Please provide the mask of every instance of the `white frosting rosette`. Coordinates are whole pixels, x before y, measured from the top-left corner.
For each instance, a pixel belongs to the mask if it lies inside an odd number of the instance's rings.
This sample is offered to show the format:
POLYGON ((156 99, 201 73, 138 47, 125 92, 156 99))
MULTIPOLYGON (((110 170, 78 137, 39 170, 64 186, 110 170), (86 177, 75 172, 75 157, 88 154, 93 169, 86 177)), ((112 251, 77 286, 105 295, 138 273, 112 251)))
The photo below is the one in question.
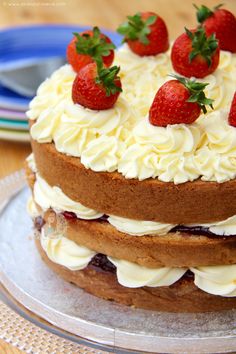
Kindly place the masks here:
POLYGON ((40 143, 54 142, 57 150, 68 155, 79 157, 84 166, 97 172, 102 171, 112 172, 117 170, 127 178, 135 178, 142 180, 149 178, 157 178, 164 182, 182 183, 200 178, 205 181, 216 181, 220 183, 235 178, 236 174, 235 150, 236 142, 236 128, 229 126, 227 119, 231 102, 235 91, 236 79, 236 55, 225 51, 221 51, 220 62, 216 72, 198 81, 210 83, 205 90, 206 96, 214 100, 214 111, 209 110, 205 117, 202 113, 197 121, 189 125, 184 124, 170 125, 165 128, 152 126, 148 121, 148 114, 150 106, 159 87, 165 82, 171 79, 167 75, 173 71, 170 58, 170 51, 155 56, 141 57, 131 52, 126 44, 116 51, 115 64, 121 66, 120 74, 123 90, 116 103, 110 110, 94 111, 73 103, 71 96, 72 86, 75 75, 70 65, 65 65, 58 70, 38 88, 37 96, 31 102, 28 117, 36 121, 31 130, 32 137, 40 143))

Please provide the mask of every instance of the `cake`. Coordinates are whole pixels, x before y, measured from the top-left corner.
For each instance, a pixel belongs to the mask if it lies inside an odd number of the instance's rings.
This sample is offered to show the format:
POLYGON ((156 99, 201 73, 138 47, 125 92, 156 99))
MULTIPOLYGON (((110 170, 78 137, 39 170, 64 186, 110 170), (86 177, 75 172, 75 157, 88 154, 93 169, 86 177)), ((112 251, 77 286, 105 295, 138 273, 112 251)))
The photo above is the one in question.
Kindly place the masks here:
POLYGON ((218 38, 217 29, 211 34, 207 24, 209 19, 226 10, 217 7, 196 30, 188 30, 169 46, 167 29, 164 21, 153 13, 137 13, 118 29, 125 37, 125 43, 115 51, 111 41, 97 29, 76 35, 67 48, 68 63, 60 68, 40 86, 28 112, 33 154, 26 160, 26 173, 32 196, 28 203, 28 210, 34 221, 37 248, 42 258, 50 268, 66 280, 101 298, 131 306, 159 311, 180 312, 202 312, 236 309, 236 107, 235 89, 236 85, 236 50, 224 46, 224 39, 218 38), (211 48, 210 61, 198 62, 199 52, 180 70, 180 65, 186 45, 181 45, 181 40, 190 41, 197 36, 203 36, 211 48), (180 107, 180 102, 168 105, 162 100, 176 99, 179 90, 189 95, 188 90, 198 95, 197 100, 184 98, 184 105, 180 107), (142 39, 129 32, 133 21, 141 25, 142 39), (93 99, 94 89, 86 93, 88 76, 99 91, 93 99), (105 96, 104 81, 100 78, 109 77, 109 91, 105 96), (90 41, 94 51, 85 52, 84 41, 90 41), (195 66, 195 79, 186 79, 192 75, 192 62, 195 66), (204 115, 199 109, 205 110, 205 104, 211 106, 204 115), (165 97, 165 91, 170 92, 174 84, 174 93, 165 97), (188 112, 182 112, 183 107, 190 107, 188 112), (174 79, 168 75, 175 72, 174 79), (177 60, 181 49, 181 59, 177 60), (202 88, 199 93, 196 85, 202 88), (99 39, 99 45, 93 43, 99 39))

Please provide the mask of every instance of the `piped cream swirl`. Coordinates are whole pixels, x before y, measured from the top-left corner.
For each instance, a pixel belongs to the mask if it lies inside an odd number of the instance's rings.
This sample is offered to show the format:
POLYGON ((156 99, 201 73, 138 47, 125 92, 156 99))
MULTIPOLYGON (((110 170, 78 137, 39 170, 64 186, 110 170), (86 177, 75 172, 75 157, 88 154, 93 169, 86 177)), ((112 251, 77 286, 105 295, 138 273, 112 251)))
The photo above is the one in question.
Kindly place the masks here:
POLYGON ((216 295, 227 297, 236 297, 236 265, 227 265, 225 266, 210 266, 190 268, 190 269, 194 274, 195 277, 194 282, 196 286, 206 292, 211 294, 216 295))
POLYGON ((88 264, 96 253, 88 248, 78 245, 74 242, 59 234, 53 237, 48 237, 45 232, 44 227, 42 230, 40 241, 41 239, 41 245, 48 257, 51 261, 63 266, 73 271, 80 270, 86 268, 88 264))
POLYGON ((116 64, 121 66, 121 76, 123 84, 123 91, 113 108, 101 111, 92 111, 72 102, 71 95, 72 86, 75 74, 69 65, 63 66, 41 85, 36 96, 31 103, 28 115, 30 119, 37 119, 31 130, 31 136, 40 143, 54 142, 57 150, 63 153, 81 158, 84 166, 98 172, 103 171, 112 172, 117 170, 127 178, 135 178, 142 180, 149 178, 157 178, 165 182, 182 183, 200 178, 205 181, 216 181, 220 183, 235 178, 236 174, 235 149, 236 137, 236 128, 229 126, 227 120, 230 104, 235 91, 236 77, 236 54, 221 51, 220 65, 215 72, 201 80, 210 84, 206 87, 206 94, 215 100, 214 105, 216 111, 201 116, 194 124, 188 125, 168 126, 164 128, 151 126, 148 121, 147 116, 149 108, 157 90, 164 82, 170 79, 167 75, 172 71, 170 56, 170 51, 153 57, 140 57, 132 53, 125 44, 116 53, 116 64))
MULTIPOLYGON (((108 257, 111 263, 116 266, 117 279, 120 284, 126 287, 133 288, 137 288, 145 286, 152 287, 170 286, 179 280, 186 272, 188 268, 175 268, 161 267, 152 269, 124 260, 116 259, 112 257, 108 257)), ((41 237, 41 244, 43 248, 50 260, 73 271, 85 269, 96 254, 95 252, 68 239, 63 235, 59 235, 48 236, 43 227, 41 237)), ((227 297, 232 297, 236 296, 236 265, 230 265, 226 266, 211 266, 190 268, 194 275, 194 281, 195 285, 205 292, 215 295, 227 297)))
POLYGON ((48 183, 37 174, 36 181, 34 185, 34 191, 33 189, 34 198, 35 202, 45 211, 51 208, 58 212, 68 211, 75 213, 78 218, 89 220, 92 219, 96 219, 102 216, 103 214, 91 209, 84 206, 81 203, 73 201, 68 197, 64 194, 60 188, 55 186, 51 187, 48 183))
POLYGON ((149 268, 124 260, 119 260, 112 257, 107 258, 116 266, 117 270, 117 276, 118 282, 122 285, 126 287, 132 288, 136 288, 144 286, 155 287, 165 286, 169 286, 176 282, 184 275, 187 270, 186 268, 174 268, 162 267, 153 269, 149 268))
POLYGON ((162 223, 150 221, 142 221, 129 219, 121 217, 113 216, 113 215, 108 217, 108 222, 121 232, 136 236, 153 235, 157 234, 159 236, 167 234, 170 230, 174 227, 173 224, 162 223))
POLYGON ((118 167, 118 171, 122 173, 126 178, 137 178, 143 180, 151 177, 154 178, 158 177, 159 180, 166 182, 172 180, 177 184, 198 178, 198 171, 194 165, 193 156, 202 139, 203 135, 201 128, 194 124, 188 126, 184 124, 172 125, 168 125, 167 128, 154 126, 149 123, 148 117, 136 125, 133 131, 134 144, 130 145, 123 154, 118 167))
MULTIPOLYGON (((34 187, 34 201, 45 211, 50 208, 54 209, 57 212, 62 212, 67 211, 75 213, 78 218, 89 220, 101 218, 100 217, 104 215, 93 209, 86 207, 80 203, 73 200, 64 194, 64 193, 59 187, 51 186, 37 173, 36 176, 36 181, 34 187)), ((177 225, 175 224, 148 221, 136 220, 110 215, 107 220, 111 225, 121 232, 134 236, 157 235, 161 236, 166 234, 177 225)), ((232 235, 236 235, 236 216, 232 216, 225 220, 206 224, 194 225, 196 224, 187 224, 186 226, 192 227, 197 226, 207 227, 212 232, 218 235, 227 236, 232 235)), ((32 201, 31 206, 32 208, 32 201)))

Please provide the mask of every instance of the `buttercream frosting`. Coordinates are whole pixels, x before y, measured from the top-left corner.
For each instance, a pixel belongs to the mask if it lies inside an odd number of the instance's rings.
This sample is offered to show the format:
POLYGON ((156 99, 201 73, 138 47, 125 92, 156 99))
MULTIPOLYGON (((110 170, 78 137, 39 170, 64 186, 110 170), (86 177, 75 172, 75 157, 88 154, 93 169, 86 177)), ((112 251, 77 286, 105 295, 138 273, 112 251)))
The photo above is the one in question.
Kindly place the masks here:
MULTIPOLYGON (((78 218, 87 220, 97 219, 104 215, 104 214, 92 209, 86 207, 80 203, 73 200, 64 194, 64 193, 59 187, 51 186, 36 172, 36 181, 34 187, 34 201, 45 211, 50 208, 54 209, 57 212, 63 212, 65 211, 74 212, 78 218)), ((114 227, 121 232, 136 236, 153 235, 157 235, 161 236, 166 234, 178 225, 151 221, 134 220, 113 215, 109 215, 107 221, 114 227)), ((190 227, 199 226, 209 228, 209 231, 217 235, 227 236, 236 235, 236 216, 232 216, 227 219, 218 222, 198 224, 185 224, 190 227)), ((31 161, 35 166, 33 156, 30 156, 31 161)))
POLYGON ((194 282, 196 286, 206 292, 211 294, 216 295, 227 297, 236 297, 236 265, 229 265, 223 266, 207 266, 203 267, 203 266, 195 268, 189 268, 194 274, 194 282))
POLYGON ((42 228, 41 236, 40 241, 41 241, 41 245, 50 260, 69 269, 73 271, 84 269, 88 264, 96 253, 83 246, 80 246, 74 242, 59 234, 54 234, 53 237, 47 236, 46 231, 42 228))
POLYGON ((116 267, 117 276, 118 282, 122 285, 126 287, 132 288, 136 288, 144 286, 155 287, 165 286, 169 286, 176 282, 184 275, 187 270, 186 268, 174 268, 162 267, 153 269, 149 268, 124 260, 119 260, 112 257, 107 257, 116 267))
POLYGON ((30 196, 27 202, 27 211, 31 218, 33 219, 39 216, 40 216, 40 214, 34 201, 32 196, 30 196))
POLYGON ((203 133, 200 127, 195 124, 189 125, 182 124, 172 125, 168 125, 167 128, 154 126, 149 123, 148 118, 144 118, 141 122, 137 124, 133 130, 133 136, 135 143, 129 146, 124 153, 118 165, 118 171, 123 174, 126 178, 137 178, 143 180, 151 177, 156 178, 165 182, 172 180, 177 184, 198 178, 198 171, 194 164, 194 154, 196 150, 203 138, 203 133))
POLYGON ((162 223, 149 221, 142 221, 129 219, 121 217, 113 216, 113 215, 108 217, 108 222, 121 232, 136 236, 151 235, 164 235, 168 233, 173 227, 173 224, 162 223))
POLYGON ((29 167, 32 171, 32 172, 36 173, 37 171, 37 169, 35 161, 34 155, 32 152, 26 159, 26 161, 29 167))
MULTIPOLYGON (((117 278, 119 283, 125 287, 136 288, 145 286, 152 287, 170 286, 179 280, 186 272, 188 268, 174 268, 162 267, 153 269, 141 266, 137 264, 124 260, 120 260, 112 257, 107 258, 116 266, 117 278)), ((43 248, 50 260, 71 270, 80 270, 86 268, 96 253, 95 252, 68 239, 64 235, 56 234, 47 234, 43 227, 41 235, 41 244, 43 248)), ((228 265, 226 266, 211 266, 190 268, 194 275, 194 281, 195 285, 204 291, 214 295, 218 295, 226 297, 231 297, 236 296, 236 265, 228 265)))
POLYGON ((68 211, 75 213, 78 218, 89 220, 90 219, 96 219, 102 216, 103 214, 89 208, 87 208, 80 203, 73 201, 63 193, 63 192, 60 188, 55 186, 51 187, 46 181, 37 174, 36 181, 34 185, 33 193, 35 202, 45 211, 51 208, 58 212, 68 211))
POLYGON ((70 65, 65 65, 58 70, 38 88, 37 95, 30 104, 30 109, 27 114, 30 119, 37 119, 31 128, 31 136, 40 143, 54 142, 56 149, 60 152, 80 158, 85 167, 97 171, 103 171, 112 172, 117 170, 127 178, 135 178, 142 180, 149 178, 157 178, 165 182, 182 183, 200 178, 205 181, 216 181, 220 183, 235 178, 236 174, 235 149, 236 144, 236 128, 229 126, 227 118, 231 101, 235 91, 236 77, 236 55, 225 51, 221 51, 220 63, 217 71, 201 80, 209 83, 205 90, 207 96, 215 100, 214 105, 215 111, 209 111, 206 117, 202 114, 196 122, 190 125, 181 124, 177 125, 170 125, 165 128, 152 126, 148 121, 147 117, 150 106, 158 88, 169 79, 168 74, 172 72, 170 56, 170 51, 155 56, 145 57, 140 57, 129 50, 127 45, 123 45, 116 53, 115 64, 120 65, 123 91, 112 109, 100 111, 92 111, 72 102, 71 95, 72 86, 75 75, 70 65))

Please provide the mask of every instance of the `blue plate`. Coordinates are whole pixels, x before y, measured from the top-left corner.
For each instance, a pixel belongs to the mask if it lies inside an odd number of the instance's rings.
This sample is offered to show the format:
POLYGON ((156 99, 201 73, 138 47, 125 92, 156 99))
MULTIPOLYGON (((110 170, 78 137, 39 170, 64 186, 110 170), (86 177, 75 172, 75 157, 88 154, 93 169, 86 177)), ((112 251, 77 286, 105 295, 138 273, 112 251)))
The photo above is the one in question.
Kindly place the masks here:
MULTIPOLYGON (((23 62, 26 63, 33 60, 37 61, 40 58, 66 56, 66 48, 72 37, 72 32, 80 32, 92 27, 64 25, 34 25, 36 26, 16 27, 7 29, 0 31, 0 70, 9 67, 15 68, 23 62)), ((18 110, 22 111, 26 110, 31 99, 14 93, 0 85, 0 107, 5 108, 18 110)), ((102 32, 109 36, 116 46, 119 46, 121 42, 121 36, 115 32, 102 29, 102 32)))
POLYGON ((27 110, 28 108, 29 103, 31 99, 27 97, 21 96, 8 89, 4 87, 0 84, 0 106, 1 108, 18 110, 23 112, 27 110))

